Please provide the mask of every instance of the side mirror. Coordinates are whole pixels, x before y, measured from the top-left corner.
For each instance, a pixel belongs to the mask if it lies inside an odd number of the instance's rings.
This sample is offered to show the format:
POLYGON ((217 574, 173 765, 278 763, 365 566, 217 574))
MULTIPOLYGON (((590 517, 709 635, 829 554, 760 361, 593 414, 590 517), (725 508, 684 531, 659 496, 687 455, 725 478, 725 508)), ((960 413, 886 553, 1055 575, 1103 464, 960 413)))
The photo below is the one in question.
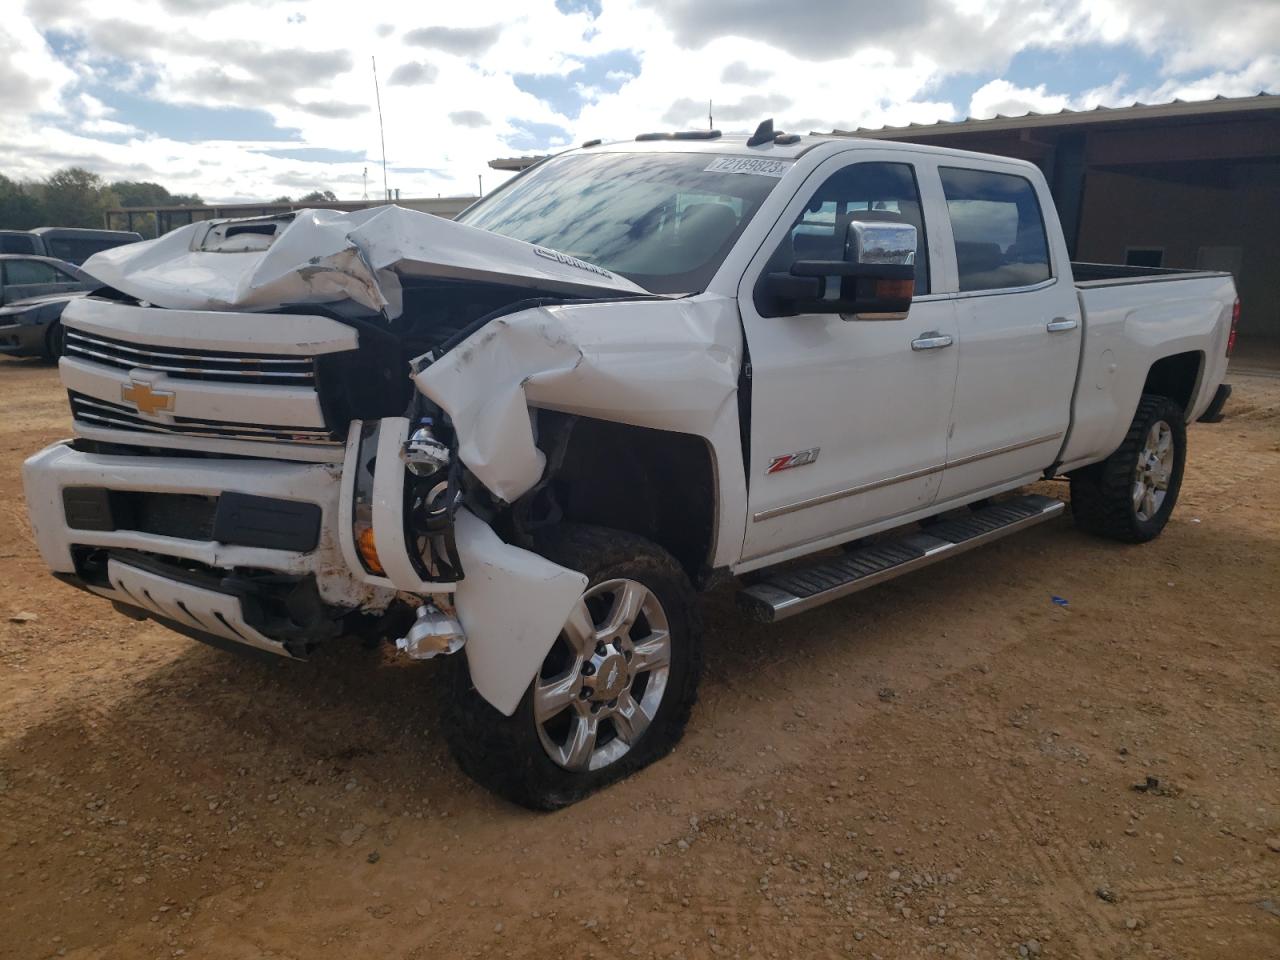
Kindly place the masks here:
POLYGON ((755 298, 761 316, 789 316, 808 313, 840 314, 849 320, 899 320, 907 317, 914 291, 917 232, 913 225, 903 223, 855 220, 848 225, 843 260, 796 260, 788 273, 765 274, 757 286, 755 298))

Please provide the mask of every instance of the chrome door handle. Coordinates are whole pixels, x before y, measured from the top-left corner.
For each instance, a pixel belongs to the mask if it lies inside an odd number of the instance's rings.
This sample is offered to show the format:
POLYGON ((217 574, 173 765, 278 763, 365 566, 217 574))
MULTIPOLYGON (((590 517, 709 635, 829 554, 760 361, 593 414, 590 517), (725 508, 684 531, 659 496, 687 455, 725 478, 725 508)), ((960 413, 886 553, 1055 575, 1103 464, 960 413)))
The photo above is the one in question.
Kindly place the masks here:
POLYGON ((913 351, 919 351, 949 347, 953 342, 952 336, 935 331, 929 331, 924 333, 919 337, 911 341, 911 347, 913 351))
POLYGON ((1062 332, 1073 330, 1078 326, 1077 320, 1065 318, 1057 318, 1047 323, 1046 330, 1051 333, 1062 332))

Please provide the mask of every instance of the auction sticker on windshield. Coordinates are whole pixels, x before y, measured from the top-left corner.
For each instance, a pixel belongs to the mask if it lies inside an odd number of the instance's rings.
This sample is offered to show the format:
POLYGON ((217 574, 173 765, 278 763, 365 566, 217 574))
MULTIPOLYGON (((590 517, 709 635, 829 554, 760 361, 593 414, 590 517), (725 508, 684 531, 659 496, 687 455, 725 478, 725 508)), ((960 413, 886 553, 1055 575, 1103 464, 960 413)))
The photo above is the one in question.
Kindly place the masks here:
POLYGON ((748 174, 781 178, 791 166, 792 161, 749 157, 719 157, 704 169, 704 172, 748 174))

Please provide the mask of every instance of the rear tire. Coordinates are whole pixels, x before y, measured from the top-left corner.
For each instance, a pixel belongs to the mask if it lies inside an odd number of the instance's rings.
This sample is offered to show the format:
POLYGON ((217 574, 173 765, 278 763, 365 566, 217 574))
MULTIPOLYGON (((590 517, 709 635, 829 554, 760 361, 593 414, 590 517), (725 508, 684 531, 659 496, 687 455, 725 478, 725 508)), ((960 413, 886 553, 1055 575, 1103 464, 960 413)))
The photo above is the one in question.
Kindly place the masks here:
POLYGON ((589 576, 582 606, 590 622, 570 618, 514 713, 508 718, 479 696, 471 684, 464 655, 451 657, 445 736, 461 769, 482 785, 519 805, 543 811, 565 807, 667 755, 680 739, 694 703, 701 670, 701 630, 696 596, 681 566, 660 546, 630 533, 586 525, 562 524, 538 538, 537 551, 549 559, 589 576))
POLYGON ((1183 410, 1177 403, 1163 396, 1144 394, 1122 445, 1105 460, 1073 472, 1070 477, 1072 514, 1077 527, 1088 532, 1123 542, 1138 543, 1150 541, 1160 534, 1174 509, 1181 486, 1186 456, 1186 430, 1183 410))

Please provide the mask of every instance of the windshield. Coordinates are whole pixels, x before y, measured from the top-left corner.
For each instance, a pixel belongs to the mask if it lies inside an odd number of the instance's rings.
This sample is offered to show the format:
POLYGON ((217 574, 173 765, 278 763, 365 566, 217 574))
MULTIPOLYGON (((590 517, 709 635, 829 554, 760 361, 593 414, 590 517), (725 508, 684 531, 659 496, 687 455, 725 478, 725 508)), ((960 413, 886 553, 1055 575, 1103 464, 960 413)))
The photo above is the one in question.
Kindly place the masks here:
POLYGON ((691 293, 703 290, 746 225, 787 167, 778 161, 754 165, 769 170, 769 174, 730 172, 748 165, 731 158, 704 154, 603 154, 562 156, 546 162, 457 218, 462 223, 547 247, 619 273, 653 293, 691 293))

